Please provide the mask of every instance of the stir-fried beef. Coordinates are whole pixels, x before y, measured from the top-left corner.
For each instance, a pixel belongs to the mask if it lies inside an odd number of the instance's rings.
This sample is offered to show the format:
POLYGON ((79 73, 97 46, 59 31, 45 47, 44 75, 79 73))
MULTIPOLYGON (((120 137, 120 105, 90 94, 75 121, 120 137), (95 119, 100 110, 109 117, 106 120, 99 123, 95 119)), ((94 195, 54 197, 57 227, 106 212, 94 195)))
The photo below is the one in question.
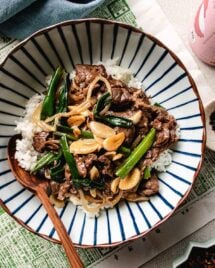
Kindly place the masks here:
POLYGON ((45 146, 45 144, 48 138, 49 134, 49 132, 41 131, 43 132, 38 132, 34 134, 33 140, 33 144, 32 144, 35 150, 39 152, 42 152, 45 146))
POLYGON ((80 176, 85 178, 92 167, 94 162, 98 161, 97 160, 97 155, 95 154, 87 154, 89 155, 78 156, 80 155, 75 155, 75 159, 78 170, 80 176))
POLYGON ((84 100, 87 94, 88 89, 88 85, 93 81, 96 76, 100 75, 107 78, 107 74, 105 69, 103 65, 93 65, 81 64, 77 64, 76 67, 76 75, 74 79, 74 84, 73 82, 69 92, 69 101, 71 104, 75 104, 80 103, 84 100))
POLYGON ((138 193, 141 195, 147 196, 151 196, 155 194, 159 191, 159 185, 158 178, 155 172, 153 172, 151 177, 147 180, 142 180, 141 183, 138 188, 138 193))
POLYGON ((57 150, 59 148, 58 141, 51 139, 49 140, 50 133, 48 132, 43 131, 35 133, 33 138, 33 142, 32 144, 35 150, 41 153, 42 152, 46 149, 44 148, 48 148, 52 150, 57 150))
POLYGON ((108 157, 104 155, 100 155, 102 156, 99 156, 98 160, 100 168, 100 170, 103 175, 108 178, 113 178, 114 176, 113 166, 112 163, 108 157))
POLYGON ((137 108, 141 108, 142 105, 146 104, 150 104, 149 99, 146 95, 144 91, 140 89, 136 89, 136 88, 131 87, 129 88, 128 89, 130 94, 132 94, 131 98, 133 101, 135 107, 137 108))
POLYGON ((62 183, 61 182, 59 189, 58 196, 56 197, 60 200, 64 200, 65 198, 70 196, 70 193, 71 183, 67 181, 66 181, 62 183))
POLYGON ((129 106, 132 102, 132 98, 127 86, 122 82, 111 77, 109 80, 111 86, 112 92, 112 108, 117 111, 120 110, 122 110, 129 106))
POLYGON ((107 74, 105 69, 103 65, 93 65, 81 64, 77 64, 76 66, 76 70, 75 83, 81 88, 86 88, 89 84, 89 83, 93 81, 96 76, 100 75, 104 77, 107 77, 107 74))

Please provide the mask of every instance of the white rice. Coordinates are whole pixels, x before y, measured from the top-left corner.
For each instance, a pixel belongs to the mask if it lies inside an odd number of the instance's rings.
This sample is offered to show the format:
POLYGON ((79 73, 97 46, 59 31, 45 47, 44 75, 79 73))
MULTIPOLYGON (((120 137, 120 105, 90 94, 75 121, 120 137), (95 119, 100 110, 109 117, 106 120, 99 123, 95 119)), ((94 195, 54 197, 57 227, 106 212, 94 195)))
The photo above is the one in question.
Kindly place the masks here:
POLYGON ((16 122, 17 126, 16 126, 15 130, 22 135, 22 140, 17 140, 15 157, 18 161, 20 166, 26 170, 31 170, 35 164, 37 160, 37 158, 39 154, 38 152, 34 150, 32 144, 34 133, 41 130, 40 128, 31 122, 31 118, 33 113, 38 105, 43 99, 44 95, 35 94, 26 104, 26 109, 24 113, 23 118, 20 118, 20 120, 16 122))

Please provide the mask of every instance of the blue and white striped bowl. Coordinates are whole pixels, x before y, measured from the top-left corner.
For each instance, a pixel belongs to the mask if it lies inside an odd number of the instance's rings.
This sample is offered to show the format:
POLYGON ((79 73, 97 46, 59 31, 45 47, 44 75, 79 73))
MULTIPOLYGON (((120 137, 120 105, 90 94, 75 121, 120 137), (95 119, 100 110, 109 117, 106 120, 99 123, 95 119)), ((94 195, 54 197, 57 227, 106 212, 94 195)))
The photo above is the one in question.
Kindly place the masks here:
POLYGON ((67 204, 64 208, 57 211, 76 246, 110 246, 122 243, 123 241, 136 238, 145 234, 166 220, 186 197, 190 191, 194 181, 201 167, 205 144, 204 114, 201 101, 195 85, 192 79, 184 66, 176 56, 158 40, 136 28, 120 23, 96 19, 85 20, 69 21, 47 28, 36 33, 19 44, 8 56, 0 68, 0 189, 0 197, 13 216, 23 224, 41 235, 57 241, 58 237, 46 212, 38 199, 28 190, 24 188, 16 181, 8 166, 7 157, 7 144, 9 139, 14 133, 15 122, 23 113, 26 101, 35 93, 44 91, 45 76, 53 72, 57 66, 61 65, 71 72, 77 63, 96 63, 100 61, 105 61, 111 58, 119 57, 121 66, 131 69, 137 78, 142 81, 147 94, 152 96, 153 100, 161 104, 172 114, 176 117, 181 128, 181 135, 180 139, 173 149, 173 163, 169 166, 167 171, 159 175, 160 192, 147 202, 140 202, 134 203, 122 202, 113 209, 104 210, 98 218, 87 218, 85 214, 71 203, 67 204))

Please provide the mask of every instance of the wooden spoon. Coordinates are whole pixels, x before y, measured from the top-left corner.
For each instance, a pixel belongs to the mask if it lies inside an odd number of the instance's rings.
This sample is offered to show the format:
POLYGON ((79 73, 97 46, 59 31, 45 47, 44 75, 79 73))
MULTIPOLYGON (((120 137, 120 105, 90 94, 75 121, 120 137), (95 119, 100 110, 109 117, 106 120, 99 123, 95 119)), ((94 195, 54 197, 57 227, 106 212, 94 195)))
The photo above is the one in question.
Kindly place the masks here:
POLYGON ((17 180, 26 188, 32 191, 37 195, 47 212, 57 232, 66 253, 71 266, 76 268, 83 267, 83 265, 67 232, 63 224, 56 211, 52 205, 49 199, 47 192, 49 181, 40 179, 26 171, 19 166, 17 161, 14 156, 16 151, 16 140, 21 139, 21 135, 15 135, 9 140, 8 147, 8 160, 12 171, 17 180))

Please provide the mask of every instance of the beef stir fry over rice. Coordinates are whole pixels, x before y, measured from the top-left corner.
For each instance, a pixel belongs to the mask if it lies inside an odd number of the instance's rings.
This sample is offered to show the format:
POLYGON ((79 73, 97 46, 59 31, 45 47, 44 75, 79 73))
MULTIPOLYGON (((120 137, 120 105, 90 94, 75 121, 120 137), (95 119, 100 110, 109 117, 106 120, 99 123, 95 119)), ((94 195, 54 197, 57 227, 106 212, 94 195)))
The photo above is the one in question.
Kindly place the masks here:
POLYGON ((156 163, 169 152, 169 147, 178 140, 177 129, 177 123, 174 117, 158 104, 152 104, 142 89, 133 87, 111 75, 103 65, 85 65, 77 64, 75 72, 69 75, 60 66, 53 74, 45 95, 35 97, 34 109, 28 107, 29 113, 24 118, 29 124, 30 130, 22 131, 20 125, 24 122, 18 122, 17 129, 21 131, 23 139, 17 142, 17 148, 16 157, 22 167, 39 177, 50 179, 51 201, 58 206, 63 206, 66 200, 70 200, 74 203, 81 206, 85 211, 96 213, 101 209, 115 206, 122 198, 131 201, 144 201, 159 191, 156 163), (31 158, 32 164, 26 164, 26 158, 23 154, 24 141, 31 158))

